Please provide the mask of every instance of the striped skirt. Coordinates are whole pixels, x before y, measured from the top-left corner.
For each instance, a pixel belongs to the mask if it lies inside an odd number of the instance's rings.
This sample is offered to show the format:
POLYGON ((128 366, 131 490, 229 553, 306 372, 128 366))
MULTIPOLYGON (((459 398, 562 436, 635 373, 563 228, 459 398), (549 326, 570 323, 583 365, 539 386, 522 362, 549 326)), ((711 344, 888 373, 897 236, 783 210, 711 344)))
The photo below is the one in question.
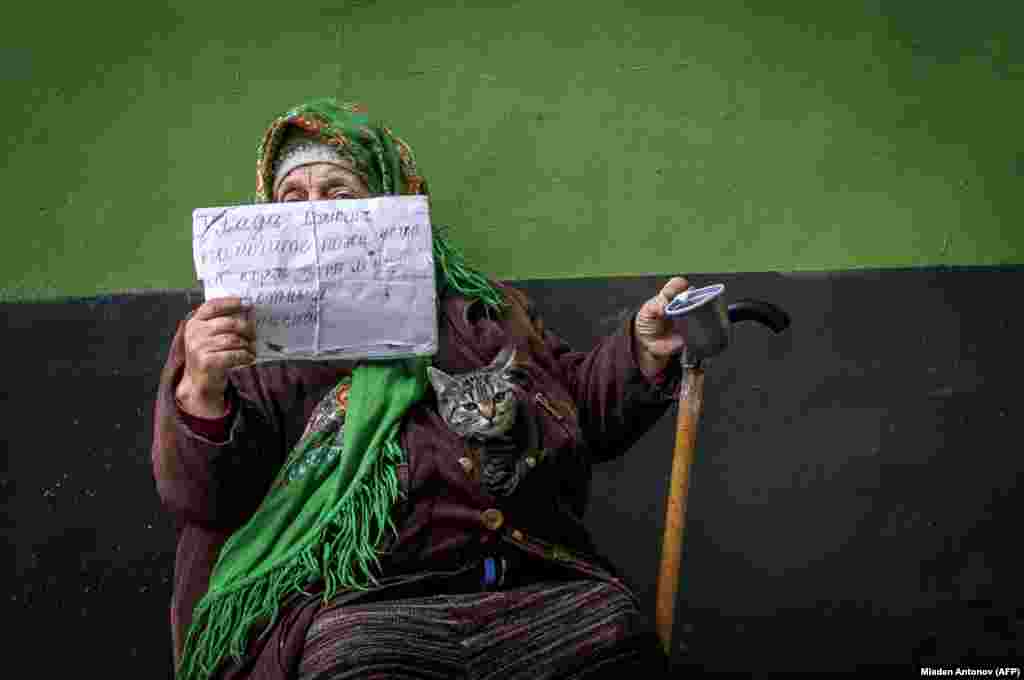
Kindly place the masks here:
POLYGON ((620 586, 595 579, 540 583, 510 590, 433 596, 365 604, 327 606, 310 625, 300 666, 298 680, 327 680, 380 678, 430 680, 621 678, 632 672, 635 678, 659 678, 665 673, 665 660, 652 635, 644 631, 635 599, 620 586))

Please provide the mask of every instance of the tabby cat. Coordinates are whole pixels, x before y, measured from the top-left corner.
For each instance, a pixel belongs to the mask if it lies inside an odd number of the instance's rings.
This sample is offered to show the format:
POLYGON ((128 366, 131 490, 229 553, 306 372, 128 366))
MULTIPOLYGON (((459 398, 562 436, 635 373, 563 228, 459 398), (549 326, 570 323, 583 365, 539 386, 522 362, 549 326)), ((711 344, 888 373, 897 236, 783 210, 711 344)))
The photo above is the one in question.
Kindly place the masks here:
POLYGON ((511 440, 510 435, 517 420, 519 404, 517 381, 522 375, 515 367, 516 348, 510 346, 503 349, 487 367, 453 376, 433 367, 427 368, 429 378, 437 395, 439 413, 449 428, 459 436, 474 443, 481 444, 481 482, 493 496, 506 496, 512 493, 526 473, 529 466, 524 463, 524 451, 511 440))

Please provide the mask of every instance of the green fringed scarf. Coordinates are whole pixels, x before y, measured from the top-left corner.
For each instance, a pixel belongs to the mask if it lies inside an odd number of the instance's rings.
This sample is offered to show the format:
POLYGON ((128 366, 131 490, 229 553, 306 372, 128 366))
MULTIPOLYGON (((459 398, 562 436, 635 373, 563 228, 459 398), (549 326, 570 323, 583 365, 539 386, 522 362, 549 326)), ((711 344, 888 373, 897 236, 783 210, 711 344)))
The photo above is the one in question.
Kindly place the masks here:
MULTIPOLYGON (((390 515, 399 494, 396 465, 405 459, 397 438, 403 413, 427 393, 426 358, 358 363, 351 376, 343 427, 333 418, 307 432, 289 455, 268 494, 252 518, 225 542, 211 576, 208 592, 196 605, 178 671, 178 680, 196 680, 213 675, 228 655, 240 661, 257 622, 276 623, 283 601, 322 580, 324 602, 345 590, 370 588, 376 581, 379 548, 387 532, 397 532, 390 515), (290 473, 299 461, 315 461, 300 477, 290 473)), ((322 98, 294 108, 273 121, 259 146, 256 201, 272 201, 273 161, 289 126, 298 126, 343 149, 374 195, 427 194, 426 180, 419 174, 410 148, 387 128, 370 122, 363 107, 322 98)), ((480 299, 495 311, 505 304, 499 291, 483 276, 466 265, 460 252, 450 243, 442 229, 434 228, 433 250, 437 269, 438 302, 446 291, 480 299)))

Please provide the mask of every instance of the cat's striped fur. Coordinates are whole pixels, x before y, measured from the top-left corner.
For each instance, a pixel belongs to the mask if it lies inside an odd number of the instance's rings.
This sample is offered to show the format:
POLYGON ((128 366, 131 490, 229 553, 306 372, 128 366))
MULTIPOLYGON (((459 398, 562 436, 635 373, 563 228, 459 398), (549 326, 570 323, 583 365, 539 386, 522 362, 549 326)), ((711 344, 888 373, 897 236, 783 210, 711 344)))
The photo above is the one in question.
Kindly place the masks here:
POLYGON ((501 351, 489 365, 477 370, 454 376, 449 375, 434 367, 427 367, 428 375, 437 395, 439 413, 453 432, 465 438, 487 439, 501 436, 507 433, 515 423, 517 408, 517 401, 511 368, 515 360, 515 347, 507 347, 501 351))

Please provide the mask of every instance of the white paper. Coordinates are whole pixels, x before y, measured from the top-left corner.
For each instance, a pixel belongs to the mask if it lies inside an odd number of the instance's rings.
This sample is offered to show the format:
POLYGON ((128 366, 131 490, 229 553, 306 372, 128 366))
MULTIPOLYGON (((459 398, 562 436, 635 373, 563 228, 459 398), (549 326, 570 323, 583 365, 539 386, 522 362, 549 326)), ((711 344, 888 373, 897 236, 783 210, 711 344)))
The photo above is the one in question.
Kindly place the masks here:
POLYGON ((389 358, 429 355, 437 352, 437 312, 432 233, 426 196, 405 196, 354 200, 276 203, 193 210, 193 247, 196 272, 204 285, 205 299, 234 295, 252 300, 257 336, 257 362, 282 359, 389 358))

